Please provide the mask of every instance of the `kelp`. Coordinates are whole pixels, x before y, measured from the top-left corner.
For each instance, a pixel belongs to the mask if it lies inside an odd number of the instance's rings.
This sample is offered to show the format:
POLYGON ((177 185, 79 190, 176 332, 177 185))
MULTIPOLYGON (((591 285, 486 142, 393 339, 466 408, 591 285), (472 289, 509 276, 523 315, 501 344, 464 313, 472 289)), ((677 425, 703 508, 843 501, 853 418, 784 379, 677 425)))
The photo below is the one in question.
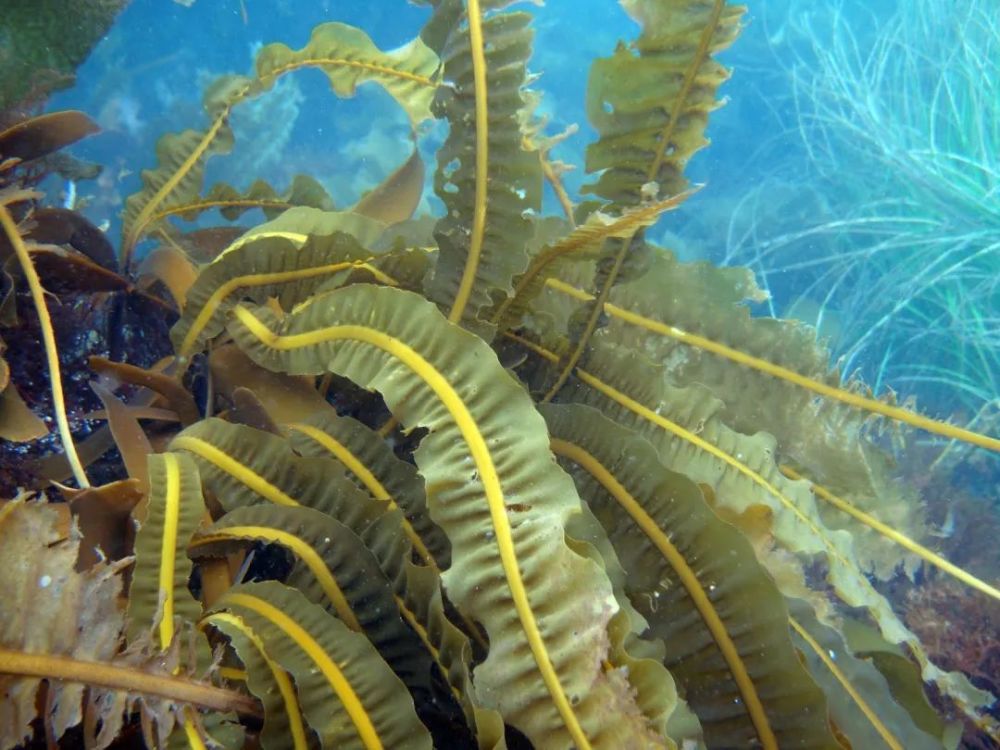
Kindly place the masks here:
POLYGON ((393 600, 392 590, 374 555, 350 528, 324 513, 303 507, 282 508, 271 505, 255 505, 233 510, 196 536, 191 545, 192 553, 198 558, 223 555, 222 550, 255 542, 280 545, 291 553, 295 562, 285 582, 333 614, 352 630, 365 634, 396 674, 411 688, 421 684, 425 689, 429 686, 430 666, 415 635, 406 628, 393 600))
POLYGON ((136 560, 128 601, 128 637, 135 641, 144 632, 154 632, 153 640, 160 650, 168 649, 174 640, 177 622, 195 622, 200 614, 200 607, 187 588, 192 568, 186 552, 192 536, 202 521, 206 511, 201 492, 201 481, 194 463, 188 456, 167 453, 149 456, 150 491, 149 500, 135 544, 136 560))
POLYGON ((303 244, 278 232, 261 231, 227 250, 201 274, 188 292, 183 315, 171 333, 178 351, 184 356, 221 331, 227 314, 242 296, 261 301, 274 296, 285 309, 306 299, 332 276, 344 273, 353 268, 364 267, 371 254, 350 235, 338 231, 330 235, 308 234, 303 236, 303 244))
POLYGON ((526 63, 531 51, 530 15, 519 12, 498 12, 487 16, 475 1, 457 18, 442 44, 443 76, 448 85, 440 87, 434 101, 435 112, 449 120, 449 135, 438 154, 439 167, 435 175, 435 191, 445 204, 446 214, 436 225, 434 233, 440 256, 427 293, 448 312, 448 319, 484 330, 482 324, 474 324, 481 312, 512 293, 512 278, 523 271, 527 263, 523 248, 532 231, 525 212, 539 211, 541 200, 541 170, 537 155, 524 149, 519 113, 525 106, 526 63))
POLYGON ((201 192, 206 159, 213 154, 228 153, 235 141, 228 117, 233 107, 249 95, 253 86, 253 80, 242 76, 227 76, 215 82, 205 93, 203 105, 210 123, 206 131, 187 130, 180 133, 163 136, 157 144, 158 167, 142 171, 143 190, 127 198, 123 218, 122 265, 127 267, 139 240, 153 230, 172 207, 188 203, 201 192))
POLYGON ((284 44, 276 43, 265 46, 257 56, 256 65, 257 76, 263 89, 270 88, 281 75, 303 68, 318 68, 326 75, 334 92, 341 98, 353 96, 358 85, 367 82, 378 83, 401 105, 414 126, 431 117, 430 103, 434 93, 439 61, 433 51, 418 37, 400 48, 387 52, 380 51, 363 31, 345 24, 333 22, 314 27, 308 44, 299 50, 292 50, 284 44))
MULTIPOLYGON (((401 104, 415 126, 429 116, 428 106, 435 89, 435 76, 439 63, 433 52, 418 38, 404 47, 389 53, 381 53, 362 31, 342 24, 330 23, 316 27, 309 44, 296 52, 279 42, 262 48, 255 61, 256 77, 226 76, 214 82, 205 95, 204 106, 211 125, 204 131, 190 130, 162 137, 157 146, 158 168, 143 171, 143 190, 127 199, 124 213, 122 251, 123 265, 127 266, 138 242, 171 215, 196 214, 210 198, 200 198, 206 160, 213 154, 227 153, 235 143, 228 116, 234 107, 271 89, 281 75, 304 68, 315 67, 326 73, 334 92, 343 97, 353 95, 358 84, 377 82, 401 104)), ((302 204, 325 208, 328 199, 315 182, 308 179, 298 185, 302 204)), ((273 209, 281 208, 270 195, 274 189, 257 188, 268 203, 257 207, 273 209)), ((221 186, 213 200, 233 200, 232 192, 221 186)), ((296 187, 294 183, 289 198, 293 197, 296 187)))
POLYGON ((612 56, 593 61, 587 91, 587 115, 600 137, 586 149, 586 172, 599 174, 598 179, 582 189, 619 208, 634 207, 651 193, 664 199, 682 193, 689 186, 683 168, 695 153, 709 143, 704 135, 709 114, 720 105, 715 92, 729 75, 726 69, 711 57, 734 42, 739 32, 739 21, 744 9, 718 0, 697 0, 686 2, 655 0, 630 0, 624 4, 626 10, 642 27, 641 35, 629 47, 621 43, 612 56))
MULTIPOLYGON (((0 556, 5 572, 1 589, 4 603, 0 620, 0 647, 9 650, 56 655, 89 661, 107 660, 115 655, 122 616, 116 603, 122 586, 121 565, 102 565, 79 573, 74 570, 78 552, 79 536, 57 506, 15 500, 0 506, 0 524, 5 540, 0 556)), ((29 734, 40 679, 5 675, 2 682, 5 699, 4 719, 0 724, 0 738, 5 746, 16 745, 29 734)), ((83 719, 84 687, 78 684, 56 684, 51 700, 54 710, 45 717, 55 736, 61 736, 67 728, 79 724, 83 719)))
MULTIPOLYGON (((707 143, 703 134, 709 112, 718 106, 715 93, 728 74, 711 56, 727 48, 736 38, 743 9, 720 0, 678 3, 637 0, 625 4, 625 8, 643 27, 632 51, 620 44, 613 57, 596 60, 591 67, 587 105, 588 117, 602 136, 587 149, 586 171, 601 173, 597 182, 583 188, 607 201, 617 212, 660 198, 673 198, 688 188, 682 170, 692 155, 707 143)), ((616 284, 643 274, 651 253, 644 240, 644 232, 638 230, 627 237, 609 242, 596 266, 594 300, 572 320, 569 333, 574 344, 544 398, 553 399, 584 355, 588 342, 600 323, 606 299, 616 284)))
POLYGON ((589 747, 631 736, 640 739, 647 733, 625 687, 610 674, 601 674, 591 654, 599 654, 612 608, 596 569, 558 542, 564 520, 578 500, 565 475, 555 471, 545 449, 532 448, 531 442, 545 439, 545 431, 524 395, 481 340, 448 324, 435 307, 410 292, 357 284, 313 299, 279 325, 267 309, 237 308, 232 333, 242 349, 264 365, 300 375, 332 371, 379 390, 401 423, 430 430, 414 457, 427 483, 431 518, 448 533, 453 552, 452 566, 442 575, 449 598, 484 625, 491 643, 489 657, 475 669, 476 695, 484 705, 496 708, 535 742, 589 747), (560 570, 558 588, 588 591, 589 608, 566 610, 553 595, 553 570, 560 570), (516 419, 522 434, 516 437, 502 425, 516 419), (462 393, 450 381, 463 383, 462 393))
MULTIPOLYGON (((241 747, 235 728, 263 747, 732 747, 936 747, 953 745, 952 728, 930 714, 921 682, 935 683, 935 709, 953 704, 989 735, 997 729, 980 710, 989 698, 961 675, 942 671, 868 575, 890 574, 902 547, 990 597, 996 590, 916 543, 922 517, 912 494, 888 492, 890 461, 874 444, 871 413, 993 449, 997 439, 931 421, 840 378, 811 328, 750 316, 745 303, 762 298, 748 271, 682 263, 647 240, 645 230, 691 195, 685 165, 707 143, 703 131, 728 71, 713 58, 737 36, 742 9, 719 0, 631 0, 625 4, 641 32, 590 69, 587 110, 599 136, 587 151, 589 201, 575 207, 550 158, 561 137, 547 138, 531 71, 531 14, 505 0, 438 0, 420 37, 396 50, 381 51, 358 28, 324 23, 299 50, 277 43, 262 48, 251 75, 221 79, 206 95, 209 128, 165 138, 159 163, 127 205, 124 257, 146 236, 163 243, 141 266, 140 290, 180 316, 171 333, 175 356, 151 368, 94 360, 93 369, 118 384, 151 389, 119 401, 104 385, 106 412, 131 479, 86 489, 71 500, 85 538, 76 565, 101 570, 97 546, 124 562, 134 552, 124 649, 89 662, 0 648, 0 672, 89 684, 113 708, 63 716, 58 731, 82 717, 86 735, 111 741, 136 700, 147 745, 241 747), (335 210, 320 185, 301 175, 285 194, 262 182, 201 190, 205 160, 233 146, 228 115, 286 74, 308 67, 321 69, 338 97, 369 81, 389 91, 414 127, 411 157, 350 209, 335 210), (412 216, 423 198, 422 122, 447 121, 433 183, 446 213, 412 216), (211 208, 230 221, 253 207, 270 219, 254 228, 213 227, 182 235, 172 218, 207 220, 211 208), (538 216, 542 176, 552 182, 566 218, 538 216), (858 637, 861 612, 882 630, 858 637), (139 522, 135 541, 117 528, 139 522)), ((6 235, 55 285, 86 266, 32 248, 33 195, 20 188, 0 194, 6 235)), ((65 214, 37 221, 40 232, 90 263, 73 288, 133 281, 132 263, 119 270, 99 242, 72 243, 65 214)), ((100 432, 81 447, 85 465, 114 441, 100 432)), ((20 700, 19 732, 32 719, 37 681, 20 700)))
POLYGON ((833 748, 837 746, 826 725, 824 697, 803 671, 788 638, 787 615, 780 594, 754 558, 753 550, 738 532, 716 518, 702 499, 700 490, 684 476, 670 472, 660 462, 652 445, 587 406, 547 405, 541 410, 549 425, 554 452, 571 469, 582 495, 605 527, 625 566, 628 597, 649 621, 651 633, 666 643, 665 663, 703 724, 707 744, 713 747, 815 745, 833 748))
POLYGON ((288 670, 294 679, 301 710, 324 748, 343 747, 376 747, 431 748, 430 735, 417 718, 407 692, 363 636, 353 632, 318 606, 308 602, 301 593, 273 582, 234 586, 203 619, 203 623, 227 632, 233 631, 256 635, 265 646, 265 654, 288 670))
POLYGON ((256 179, 246 191, 240 191, 226 183, 217 183, 203 196, 188 203, 183 203, 161 211, 162 217, 177 216, 186 221, 193 221, 204 212, 216 209, 224 219, 234 221, 250 210, 259 209, 268 220, 275 218, 283 212, 295 206, 311 207, 327 211, 334 210, 333 200, 319 182, 310 176, 301 174, 294 177, 290 186, 284 193, 280 193, 264 180, 256 179))
POLYGON ((302 421, 285 423, 290 433, 291 446, 304 456, 330 456, 342 463, 358 486, 368 492, 375 500, 384 501, 390 509, 401 508, 412 531, 407 527, 406 533, 423 563, 444 569, 450 564, 450 546, 446 537, 438 526, 431 521, 427 513, 423 486, 416 469, 410 464, 397 458, 378 433, 354 419, 337 416, 333 409, 320 409, 302 421))
POLYGON ((0 164, 5 171, 16 165, 40 159, 100 130, 96 123, 83 112, 76 110, 64 110, 27 119, 0 132, 0 164))
POLYGON ((425 166, 418 147, 414 143, 414 149, 409 158, 381 183, 363 196, 351 209, 356 213, 376 220, 388 225, 400 223, 411 218, 418 206, 423 193, 425 170, 425 166))
POLYGON ((715 415, 722 403, 708 390, 698 386, 677 389, 656 373, 659 369, 638 355, 626 353, 612 345, 596 342, 589 361, 594 372, 578 373, 582 384, 575 391, 580 402, 593 404, 650 438, 667 467, 683 466, 689 476, 710 486, 718 502, 739 512, 751 505, 766 505, 774 514, 773 532, 777 540, 791 551, 809 556, 820 554, 826 560, 828 580, 839 597, 852 607, 866 607, 890 643, 907 643, 922 666, 925 677, 964 705, 975 706, 988 699, 961 674, 943 671, 931 662, 917 638, 903 623, 886 598, 875 589, 862 572, 853 551, 853 540, 848 531, 827 529, 817 510, 815 501, 804 482, 790 482, 776 467, 774 438, 764 433, 746 437, 726 427, 715 415))
POLYGON ((800 600, 789 600, 789 607, 793 635, 805 664, 814 678, 824 689, 830 705, 830 714, 839 731, 845 735, 854 747, 891 748, 898 750, 905 748, 942 748, 942 739, 924 731, 928 716, 926 704, 920 707, 920 713, 909 713, 894 700, 884 676, 867 659, 855 657, 837 631, 820 623, 809 606, 800 600))

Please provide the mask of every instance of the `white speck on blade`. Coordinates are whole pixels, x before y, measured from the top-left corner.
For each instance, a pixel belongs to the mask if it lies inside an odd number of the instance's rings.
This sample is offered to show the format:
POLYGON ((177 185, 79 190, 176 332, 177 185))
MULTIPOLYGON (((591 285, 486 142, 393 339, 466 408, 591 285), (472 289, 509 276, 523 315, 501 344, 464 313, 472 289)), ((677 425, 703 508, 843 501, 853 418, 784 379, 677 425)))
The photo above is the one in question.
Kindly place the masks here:
POLYGON ((47 588, 52 582, 51 576, 47 575, 42 575, 38 581, 38 586, 41 588, 47 588))

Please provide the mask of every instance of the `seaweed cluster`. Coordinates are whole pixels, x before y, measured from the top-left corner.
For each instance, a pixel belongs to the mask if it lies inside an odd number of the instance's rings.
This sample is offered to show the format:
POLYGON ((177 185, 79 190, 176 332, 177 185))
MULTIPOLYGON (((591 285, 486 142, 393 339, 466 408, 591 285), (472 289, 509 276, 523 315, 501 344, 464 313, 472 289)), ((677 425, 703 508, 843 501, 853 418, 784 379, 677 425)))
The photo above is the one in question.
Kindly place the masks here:
MULTIPOLYGON (((997 738, 991 689, 964 661, 941 665, 883 592, 882 580, 930 567, 969 597, 995 604, 1000 591, 927 548, 919 496, 896 483, 882 434, 915 429, 996 452, 1000 440, 911 412, 829 368, 829 355, 802 322, 750 317, 746 304, 762 296, 748 270, 685 262, 649 241, 645 231, 692 193, 684 167, 707 142, 703 133, 728 72, 714 57, 737 38, 743 9, 720 0, 628 0, 640 35, 591 65, 587 109, 598 136, 587 150, 585 200, 578 202, 562 187, 529 73, 532 15, 506 0, 438 0, 421 35, 397 50, 382 51, 357 27, 323 23, 301 50, 274 43, 259 51, 252 75, 223 77, 204 95, 208 128, 163 136, 141 190, 127 200, 120 253, 103 264, 66 236, 45 238, 39 196, 14 172, 40 153, 54 121, 28 121, 33 151, 7 159, 0 209, 10 293, 36 310, 62 452, 39 459, 29 446, 14 456, 25 492, 0 506, 0 680, 0 747, 32 742, 207 747, 954 748, 960 735, 997 738), (414 217, 425 179, 419 151, 350 208, 336 208, 317 180, 302 175, 283 193, 260 180, 246 190, 203 184, 205 161, 235 147, 230 115, 295 71, 319 68, 341 98, 363 84, 379 85, 401 106, 417 134, 433 118, 449 124, 433 181, 444 215, 414 217), (90 358, 96 407, 65 406, 60 347, 43 290, 71 277, 87 299, 145 300, 147 330, 121 324, 97 333, 90 358), (269 220, 247 231, 229 225, 184 232, 178 222, 217 210, 230 221, 255 208, 269 220), (563 217, 539 214, 545 180, 562 200, 563 217), (29 498, 43 490, 65 495, 64 503, 29 498), (169 345, 154 334, 169 324, 169 345)), ((40 355, 21 341, 5 355, 21 368, 4 392, 42 376, 40 355)), ((49 144, 49 151, 86 133, 86 117, 49 115, 78 130, 49 144)), ((911 612, 942 597, 911 600, 911 612)))

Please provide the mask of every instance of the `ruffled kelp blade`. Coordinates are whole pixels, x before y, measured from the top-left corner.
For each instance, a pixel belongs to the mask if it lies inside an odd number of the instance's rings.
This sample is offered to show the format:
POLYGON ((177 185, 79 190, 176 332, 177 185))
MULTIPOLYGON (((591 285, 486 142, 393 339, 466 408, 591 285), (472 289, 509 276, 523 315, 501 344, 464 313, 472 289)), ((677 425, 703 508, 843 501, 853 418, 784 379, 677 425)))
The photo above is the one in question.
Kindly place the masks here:
MULTIPOLYGON (((837 728, 851 743, 853 747, 896 750, 940 750, 949 743, 942 744, 943 724, 926 702, 909 710, 896 701, 886 679, 869 659, 852 654, 841 634, 818 620, 811 606, 803 600, 790 599, 788 603, 794 641, 805 665, 826 694, 831 716, 837 728), (926 730, 933 726, 939 736, 934 736, 926 730)), ((923 699, 922 686, 918 668, 905 658, 899 657, 910 667, 912 679, 910 686, 916 695, 923 699)))
POLYGON ((626 571, 626 590, 635 607, 650 621, 650 631, 667 645, 665 662, 703 726, 709 747, 778 747, 803 746, 837 748, 827 723, 825 697, 799 663, 789 638, 787 616, 781 596, 739 532, 713 515, 692 481, 663 467, 652 445, 633 432, 610 421, 594 409, 580 405, 541 406, 551 433, 554 452, 571 471, 582 495, 606 529, 626 571))
MULTIPOLYGON (((276 582, 237 585, 228 591, 204 617, 201 624, 237 634, 237 645, 242 646, 241 659, 260 674, 279 674, 267 662, 272 662, 288 672, 294 680, 297 703, 307 724, 318 736, 323 748, 431 748, 430 734, 417 717, 409 693, 364 636, 352 631, 318 605, 310 603, 300 592, 276 582)), ((263 691, 278 690, 286 709, 290 708, 290 696, 276 676, 274 686, 263 691)))
POLYGON ((330 212, 334 209, 333 201, 323 186, 315 179, 307 175, 299 174, 294 177, 291 184, 284 193, 280 193, 265 180, 258 179, 242 192, 229 184, 222 182, 214 184, 205 195, 190 202, 178 205, 163 213, 167 215, 175 215, 186 221, 194 221, 203 213, 212 210, 218 210, 223 218, 233 222, 245 213, 258 208, 269 221, 292 207, 301 206, 311 207, 330 212))
POLYGON ((211 125, 204 131, 187 130, 181 133, 164 135, 157 144, 158 167, 142 171, 143 189, 126 199, 123 217, 122 266, 126 268, 138 242, 159 224, 171 208, 193 201, 199 196, 202 188, 206 159, 213 154, 227 153, 235 142, 229 119, 232 108, 256 91, 252 79, 239 76, 226 76, 219 79, 209 88, 204 97, 204 106, 211 125))
POLYGON ((187 293, 187 301, 182 316, 170 332, 180 356, 189 356, 222 330, 229 310, 240 300, 250 299, 260 303, 273 296, 286 309, 306 299, 331 278, 363 266, 371 254, 351 235, 333 228, 337 214, 327 214, 330 232, 308 234, 285 231, 281 220, 263 226, 228 249, 215 261, 204 269, 187 293))
POLYGON ((281 545, 293 555, 294 563, 285 583, 299 590, 310 600, 333 613, 351 629, 366 636, 388 664, 411 689, 429 689, 431 663, 418 638, 405 624, 397 608, 390 583, 380 569, 379 561, 351 529, 327 514, 305 507, 284 507, 268 504, 238 508, 226 514, 212 526, 199 533, 192 543, 192 553, 199 557, 206 555, 222 556, 234 548, 249 547, 255 543, 281 545))
POLYGON ((395 50, 383 53, 362 30, 342 23, 332 22, 314 27, 309 43, 299 50, 293 50, 283 44, 277 43, 265 46, 258 55, 256 63, 257 74, 264 87, 270 87, 279 76, 303 68, 318 68, 325 73, 334 92, 341 97, 353 96, 358 85, 367 82, 378 83, 402 106, 414 126, 431 117, 430 106, 437 85, 438 59, 432 50, 419 38, 395 50))
POLYGON ((744 8, 719 0, 628 0, 622 5, 643 27, 639 38, 630 45, 620 44, 611 56, 595 60, 591 67, 587 90, 587 116, 599 133, 599 139, 587 147, 586 171, 599 174, 597 181, 583 189, 621 208, 639 205, 651 187, 660 198, 669 198, 688 189, 683 170, 694 154, 709 143, 704 134, 710 112, 722 104, 716 95, 718 87, 729 77, 725 68, 711 57, 730 46, 737 37, 744 8))
MULTIPOLYGON (((622 5, 641 25, 640 35, 632 44, 619 43, 613 56, 593 61, 587 91, 587 113, 601 137, 587 147, 586 170, 600 174, 596 182, 583 188, 607 201, 603 209, 616 213, 656 200, 681 195, 689 186, 684 171, 693 154, 709 143, 704 135, 709 112, 721 105, 716 92, 729 73, 713 56, 727 48, 738 36, 743 8, 720 0, 629 0, 622 5)), ((596 267, 594 300, 581 309, 567 330, 573 345, 543 398, 550 401, 562 388, 585 353, 591 337, 603 324, 603 306, 611 290, 618 284, 643 274, 652 252, 641 229, 629 237, 609 241, 596 267)))
POLYGON ((382 394, 396 418, 408 427, 424 426, 429 430, 414 457, 426 483, 431 518, 444 529, 452 544, 452 565, 443 575, 447 594, 458 608, 484 625, 491 645, 487 659, 475 669, 475 691, 480 704, 496 709, 536 744, 551 747, 619 747, 630 743, 655 744, 622 676, 599 668, 607 648, 607 623, 616 609, 609 584, 597 565, 573 553, 564 543, 564 523, 580 504, 571 481, 550 458, 546 428, 523 389, 506 373, 487 344, 447 321, 435 306, 415 294, 390 288, 356 285, 319 296, 279 322, 268 309, 237 308, 230 329, 239 346, 265 367, 297 374, 337 373, 382 394))
POLYGON ((434 112, 450 121, 449 135, 438 153, 439 168, 435 176, 435 190, 447 210, 434 229, 440 255, 427 295, 448 311, 449 319, 486 334, 490 328, 479 320, 481 313, 512 293, 512 278, 523 271, 527 263, 525 246, 533 231, 527 215, 540 209, 542 174, 537 153, 524 149, 520 113, 527 105, 523 90, 527 79, 526 62, 531 53, 530 15, 518 12, 482 13, 478 3, 469 3, 468 13, 454 16, 441 52, 445 77, 451 85, 439 87, 434 103, 434 112))
POLYGON ((432 522, 427 511, 423 483, 414 466, 396 457, 391 448, 378 433, 353 418, 338 416, 332 408, 316 409, 306 420, 286 423, 292 447, 303 456, 332 457, 342 463, 358 486, 368 492, 374 499, 385 502, 390 509, 401 508, 406 518, 405 531, 419 558, 426 564, 445 570, 450 563, 450 547, 447 538, 438 526, 432 522))
MULTIPOLYGON (((845 529, 829 528, 819 513, 807 483, 789 481, 776 466, 774 438, 764 433, 748 436, 733 431, 718 417, 722 403, 702 385, 675 388, 664 375, 663 369, 642 356, 607 341, 602 334, 589 354, 587 368, 575 371, 578 381, 572 392, 574 400, 598 407, 606 416, 639 432, 655 446, 664 465, 710 487, 720 506, 738 514, 755 505, 772 509, 774 538, 781 547, 808 560, 819 554, 826 563, 828 579, 836 595, 849 606, 866 608, 890 643, 906 643, 920 664, 925 679, 935 683, 973 717, 989 700, 988 694, 974 687, 962 673, 945 671, 931 662, 923 645, 894 612, 888 599, 876 590, 860 568, 853 547, 852 535, 845 529)), ((781 562, 774 556, 761 558, 768 565, 781 562)))
POLYGON ((170 443, 170 449, 190 455, 198 466, 204 488, 210 492, 225 512, 241 507, 263 503, 292 507, 305 506, 326 513, 358 533, 386 512, 387 508, 356 487, 337 462, 322 458, 303 458, 292 452, 286 439, 264 431, 211 418, 199 422, 179 433, 170 443))
POLYGON ((173 640, 176 628, 175 617, 182 622, 195 622, 201 613, 201 607, 187 588, 192 566, 186 552, 190 539, 206 513, 197 466, 188 455, 169 453, 148 455, 150 492, 146 515, 136 536, 135 548, 136 560, 128 602, 128 631, 130 640, 135 640, 142 633, 152 629, 157 647, 162 650, 168 648, 173 640))

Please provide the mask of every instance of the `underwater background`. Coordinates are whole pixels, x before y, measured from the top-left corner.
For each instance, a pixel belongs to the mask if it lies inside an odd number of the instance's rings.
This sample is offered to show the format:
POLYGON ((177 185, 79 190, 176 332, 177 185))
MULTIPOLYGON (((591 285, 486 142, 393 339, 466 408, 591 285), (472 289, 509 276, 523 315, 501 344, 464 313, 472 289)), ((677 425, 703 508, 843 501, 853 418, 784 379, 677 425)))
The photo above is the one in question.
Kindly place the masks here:
MULTIPOLYGON (((705 187, 648 231, 648 236, 684 259, 751 268, 769 298, 754 304, 754 315, 797 318, 816 327, 844 376, 857 376, 879 396, 891 390, 911 409, 991 436, 1000 433, 1000 5, 994 0, 915 0, 817 3, 806 0, 750 1, 739 40, 717 57, 733 74, 720 90, 727 103, 709 118, 710 147, 695 155, 685 175, 705 187)), ((396 0, 131 0, 81 67, 73 86, 50 97, 45 110, 83 109, 102 130, 72 147, 73 155, 104 166, 98 178, 76 182, 50 176, 42 185, 53 202, 78 209, 113 238, 120 235, 124 199, 141 189, 140 169, 155 167, 156 142, 163 134, 208 125, 201 99, 207 85, 224 73, 248 73, 261 46, 281 41, 298 50, 316 25, 333 19, 365 29, 381 50, 410 41, 428 19, 431 10, 396 0)), ((351 205, 405 161, 413 148, 409 120, 388 94, 376 86, 361 86, 353 99, 334 98, 321 71, 282 77, 273 90, 234 110, 231 122, 237 141, 232 153, 208 160, 205 185, 224 181, 242 190, 261 177, 281 191, 303 172, 322 182, 338 207, 351 205)), ((902 435, 889 428, 877 439, 897 460, 898 481, 916 485, 927 508, 928 531, 943 556, 989 582, 1000 576, 1000 454, 913 431, 902 435)), ((538 111, 549 118, 548 133, 567 133, 551 154, 569 166, 563 181, 574 196, 585 181, 584 148, 597 137, 585 111, 588 65, 639 28, 610 0, 557 0, 532 8, 536 35, 531 69, 545 93, 538 111)), ((912 628, 946 667, 966 671, 978 686, 1000 692, 1000 607, 944 578, 918 574, 913 584, 902 575, 885 585, 912 628), (940 612, 952 613, 968 627, 954 631, 940 612)), ((429 169, 419 214, 445 212, 432 187, 434 155, 447 133, 446 124, 421 125, 419 145, 429 169)), ((545 213, 558 212, 557 199, 546 184, 545 213)), ((253 211, 238 220, 250 227, 261 218, 253 211)), ((197 226, 217 223, 210 215, 197 226)))
MULTIPOLYGON (((782 0, 749 4, 740 39, 719 57, 734 73, 721 92, 728 103, 712 115, 708 130, 712 144, 688 166, 692 182, 707 184, 653 234, 685 259, 705 258, 725 265, 748 265, 771 298, 758 311, 815 324, 847 374, 857 372, 878 394, 890 387, 930 413, 990 432, 1000 418, 1000 215, 999 8, 985 0, 815 3, 782 0)), ((139 167, 149 167, 160 135, 204 124, 203 87, 223 73, 249 71, 256 51, 273 40, 301 47, 315 24, 334 19, 365 28, 382 49, 400 45, 425 23, 429 9, 385 0, 374 2, 221 0, 183 3, 166 0, 132 0, 83 66, 73 89, 54 95, 49 109, 79 108, 94 116, 104 131, 76 146, 75 154, 106 166, 99 180, 75 188, 88 217, 116 232, 124 198, 140 188, 139 167)), ((275 90, 233 113, 238 146, 230 156, 209 160, 206 179, 245 188, 258 177, 280 187, 302 172, 316 176, 340 206, 354 201, 405 160, 411 148, 407 119, 379 87, 362 86, 356 99, 331 98, 322 72, 310 71, 281 80, 275 90)), ((583 147, 595 137, 584 110, 588 61, 636 32, 636 25, 612 2, 583 0, 567 18, 563 2, 551 2, 536 8, 534 70, 545 95, 539 111, 550 118, 552 132, 576 129, 556 150, 556 157, 576 168, 564 176, 571 193, 584 181, 583 147)), ((986 485, 995 495, 997 461, 987 455, 986 485)), ((440 213, 441 203, 429 188, 420 209, 440 213)), ((442 136, 432 133, 422 141, 428 163, 442 136)), ((550 190, 544 207, 556 206, 550 190)))

